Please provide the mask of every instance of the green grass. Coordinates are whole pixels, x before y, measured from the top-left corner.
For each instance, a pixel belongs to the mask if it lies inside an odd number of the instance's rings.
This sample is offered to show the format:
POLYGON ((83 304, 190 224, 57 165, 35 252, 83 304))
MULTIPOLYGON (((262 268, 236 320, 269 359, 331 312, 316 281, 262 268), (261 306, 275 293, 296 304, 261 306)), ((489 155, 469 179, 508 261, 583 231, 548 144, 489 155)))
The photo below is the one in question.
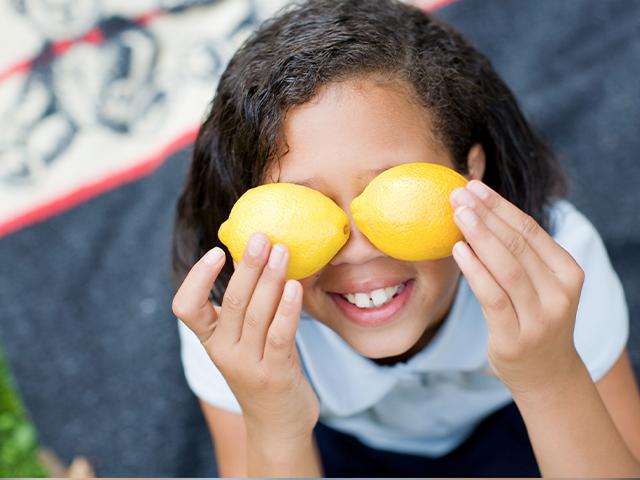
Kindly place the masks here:
POLYGON ((38 461, 36 457, 37 447, 37 441, 35 431, 27 419, 25 412, 16 394, 13 383, 0 350, 0 477, 42 477, 47 476, 47 472, 38 461))

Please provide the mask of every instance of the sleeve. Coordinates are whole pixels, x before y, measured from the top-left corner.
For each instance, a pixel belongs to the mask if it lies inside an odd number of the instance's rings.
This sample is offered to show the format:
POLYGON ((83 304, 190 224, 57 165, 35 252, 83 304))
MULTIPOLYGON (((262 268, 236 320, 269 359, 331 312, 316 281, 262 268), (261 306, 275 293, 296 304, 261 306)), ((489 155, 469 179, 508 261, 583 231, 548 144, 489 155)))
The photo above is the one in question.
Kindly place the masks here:
POLYGON ((622 285, 618 276, 612 266, 602 239, 590 221, 568 202, 560 201, 552 215, 552 231, 557 230, 553 235, 556 241, 570 253, 585 272, 585 279, 578 307, 574 336, 575 346, 595 383, 606 374, 623 352, 629 336, 629 325, 628 310, 622 285))
POLYGON ((178 320, 178 327, 181 345, 181 358, 186 379, 189 386, 196 396, 215 407, 241 414, 241 408, 226 381, 208 355, 197 337, 182 321, 178 320))

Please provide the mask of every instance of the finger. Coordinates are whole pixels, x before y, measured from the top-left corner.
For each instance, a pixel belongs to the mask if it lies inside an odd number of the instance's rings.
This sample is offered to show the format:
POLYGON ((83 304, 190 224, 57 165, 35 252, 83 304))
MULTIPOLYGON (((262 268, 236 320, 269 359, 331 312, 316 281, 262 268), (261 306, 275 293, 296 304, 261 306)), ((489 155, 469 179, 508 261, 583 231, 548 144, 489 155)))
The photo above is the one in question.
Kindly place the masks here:
POLYGON ((515 310, 520 318, 538 304, 539 300, 530 278, 522 265, 509 250, 488 228, 472 208, 461 206, 455 209, 454 219, 477 257, 484 265, 501 287, 509 296, 515 310))
POLYGON ((216 327, 217 313, 209 300, 210 292, 214 283, 225 263, 225 254, 220 248, 216 247, 204 255, 191 269, 175 295, 172 304, 172 309, 175 315, 193 331, 203 343, 210 337, 216 327))
POLYGON ((264 234, 257 232, 251 236, 242 257, 229 281, 222 301, 218 328, 221 334, 226 335, 235 343, 240 339, 246 311, 261 273, 265 264, 269 247, 269 240, 264 234))
POLYGON ((562 272, 569 271, 575 267, 575 259, 563 248, 541 227, 531 217, 483 183, 477 180, 473 180, 467 184, 467 188, 471 191, 491 210, 500 218, 525 237, 527 241, 554 274, 562 277, 562 272))
POLYGON ((453 191, 451 195, 454 207, 465 205, 473 209, 487 227, 507 248, 522 265, 530 278, 538 295, 541 299, 548 288, 557 288, 558 279, 531 247, 524 235, 505 222, 490 209, 472 192, 464 188, 458 188, 453 191))
POLYGON ((510 298, 497 282, 471 249, 465 242, 459 241, 454 245, 453 254, 455 260, 479 302, 485 315, 491 334, 498 338, 513 339, 517 338, 520 329, 518 320, 510 298))
POLYGON ((272 247, 267 265, 264 269, 255 289, 245 315, 241 336, 241 342, 252 352, 256 352, 259 359, 263 357, 267 332, 275 313, 282 294, 288 260, 288 252, 285 246, 281 244, 277 244, 272 247))
POLYGON ((295 351, 295 339, 296 331, 300 320, 302 305, 302 286, 298 281, 290 280, 286 282, 282 297, 276 313, 267 334, 267 338, 264 353, 264 359, 269 362, 280 362, 289 358, 291 354, 295 351))

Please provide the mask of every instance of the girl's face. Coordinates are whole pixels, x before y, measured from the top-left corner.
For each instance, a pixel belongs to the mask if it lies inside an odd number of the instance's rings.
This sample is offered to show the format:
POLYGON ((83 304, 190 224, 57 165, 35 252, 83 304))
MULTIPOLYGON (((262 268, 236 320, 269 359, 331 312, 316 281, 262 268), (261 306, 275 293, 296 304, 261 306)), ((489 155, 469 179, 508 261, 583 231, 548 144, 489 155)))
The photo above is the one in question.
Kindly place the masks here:
MULTIPOLYGON (((375 359, 398 356, 422 348, 431 338, 452 304, 460 273, 452 257, 435 261, 411 262, 397 260, 388 256, 373 246, 354 224, 348 205, 377 174, 396 165, 413 162, 428 162, 453 167, 448 151, 436 140, 427 111, 415 103, 402 84, 361 79, 328 85, 311 101, 290 110, 285 118, 284 131, 288 151, 268 174, 268 180, 302 184, 318 190, 333 200, 346 211, 351 220, 351 237, 329 264, 316 274, 301 281, 304 289, 303 306, 308 313, 335 331, 360 354, 375 359), (348 304, 339 294, 362 293, 368 294, 374 290, 401 285, 403 290, 387 303, 373 309, 362 309, 348 304)), ((470 170, 481 175, 484 159, 474 146, 475 155, 470 155, 470 170)))

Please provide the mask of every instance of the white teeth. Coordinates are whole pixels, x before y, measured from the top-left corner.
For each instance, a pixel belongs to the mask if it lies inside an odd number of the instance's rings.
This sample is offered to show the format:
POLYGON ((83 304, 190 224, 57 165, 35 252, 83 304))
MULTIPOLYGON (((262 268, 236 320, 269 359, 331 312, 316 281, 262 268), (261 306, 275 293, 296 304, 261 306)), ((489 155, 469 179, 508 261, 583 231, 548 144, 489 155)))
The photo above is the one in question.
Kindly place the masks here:
POLYGON ((391 301, 393 297, 404 289, 405 285, 403 284, 397 284, 399 285, 374 290, 367 293, 360 292, 344 294, 342 295, 346 300, 360 308, 373 308, 381 306, 391 301))
POLYGON ((371 300, 368 294, 362 293, 356 293, 355 296, 355 304, 360 308, 369 308, 371 305, 371 300))
POLYGON ((397 286, 387 287, 384 289, 385 291, 386 296, 389 298, 393 297, 398 290, 399 286, 395 285, 397 286))
POLYGON ((371 292, 371 300, 376 308, 380 306, 388 301, 390 297, 387 296, 385 289, 377 289, 371 292))

